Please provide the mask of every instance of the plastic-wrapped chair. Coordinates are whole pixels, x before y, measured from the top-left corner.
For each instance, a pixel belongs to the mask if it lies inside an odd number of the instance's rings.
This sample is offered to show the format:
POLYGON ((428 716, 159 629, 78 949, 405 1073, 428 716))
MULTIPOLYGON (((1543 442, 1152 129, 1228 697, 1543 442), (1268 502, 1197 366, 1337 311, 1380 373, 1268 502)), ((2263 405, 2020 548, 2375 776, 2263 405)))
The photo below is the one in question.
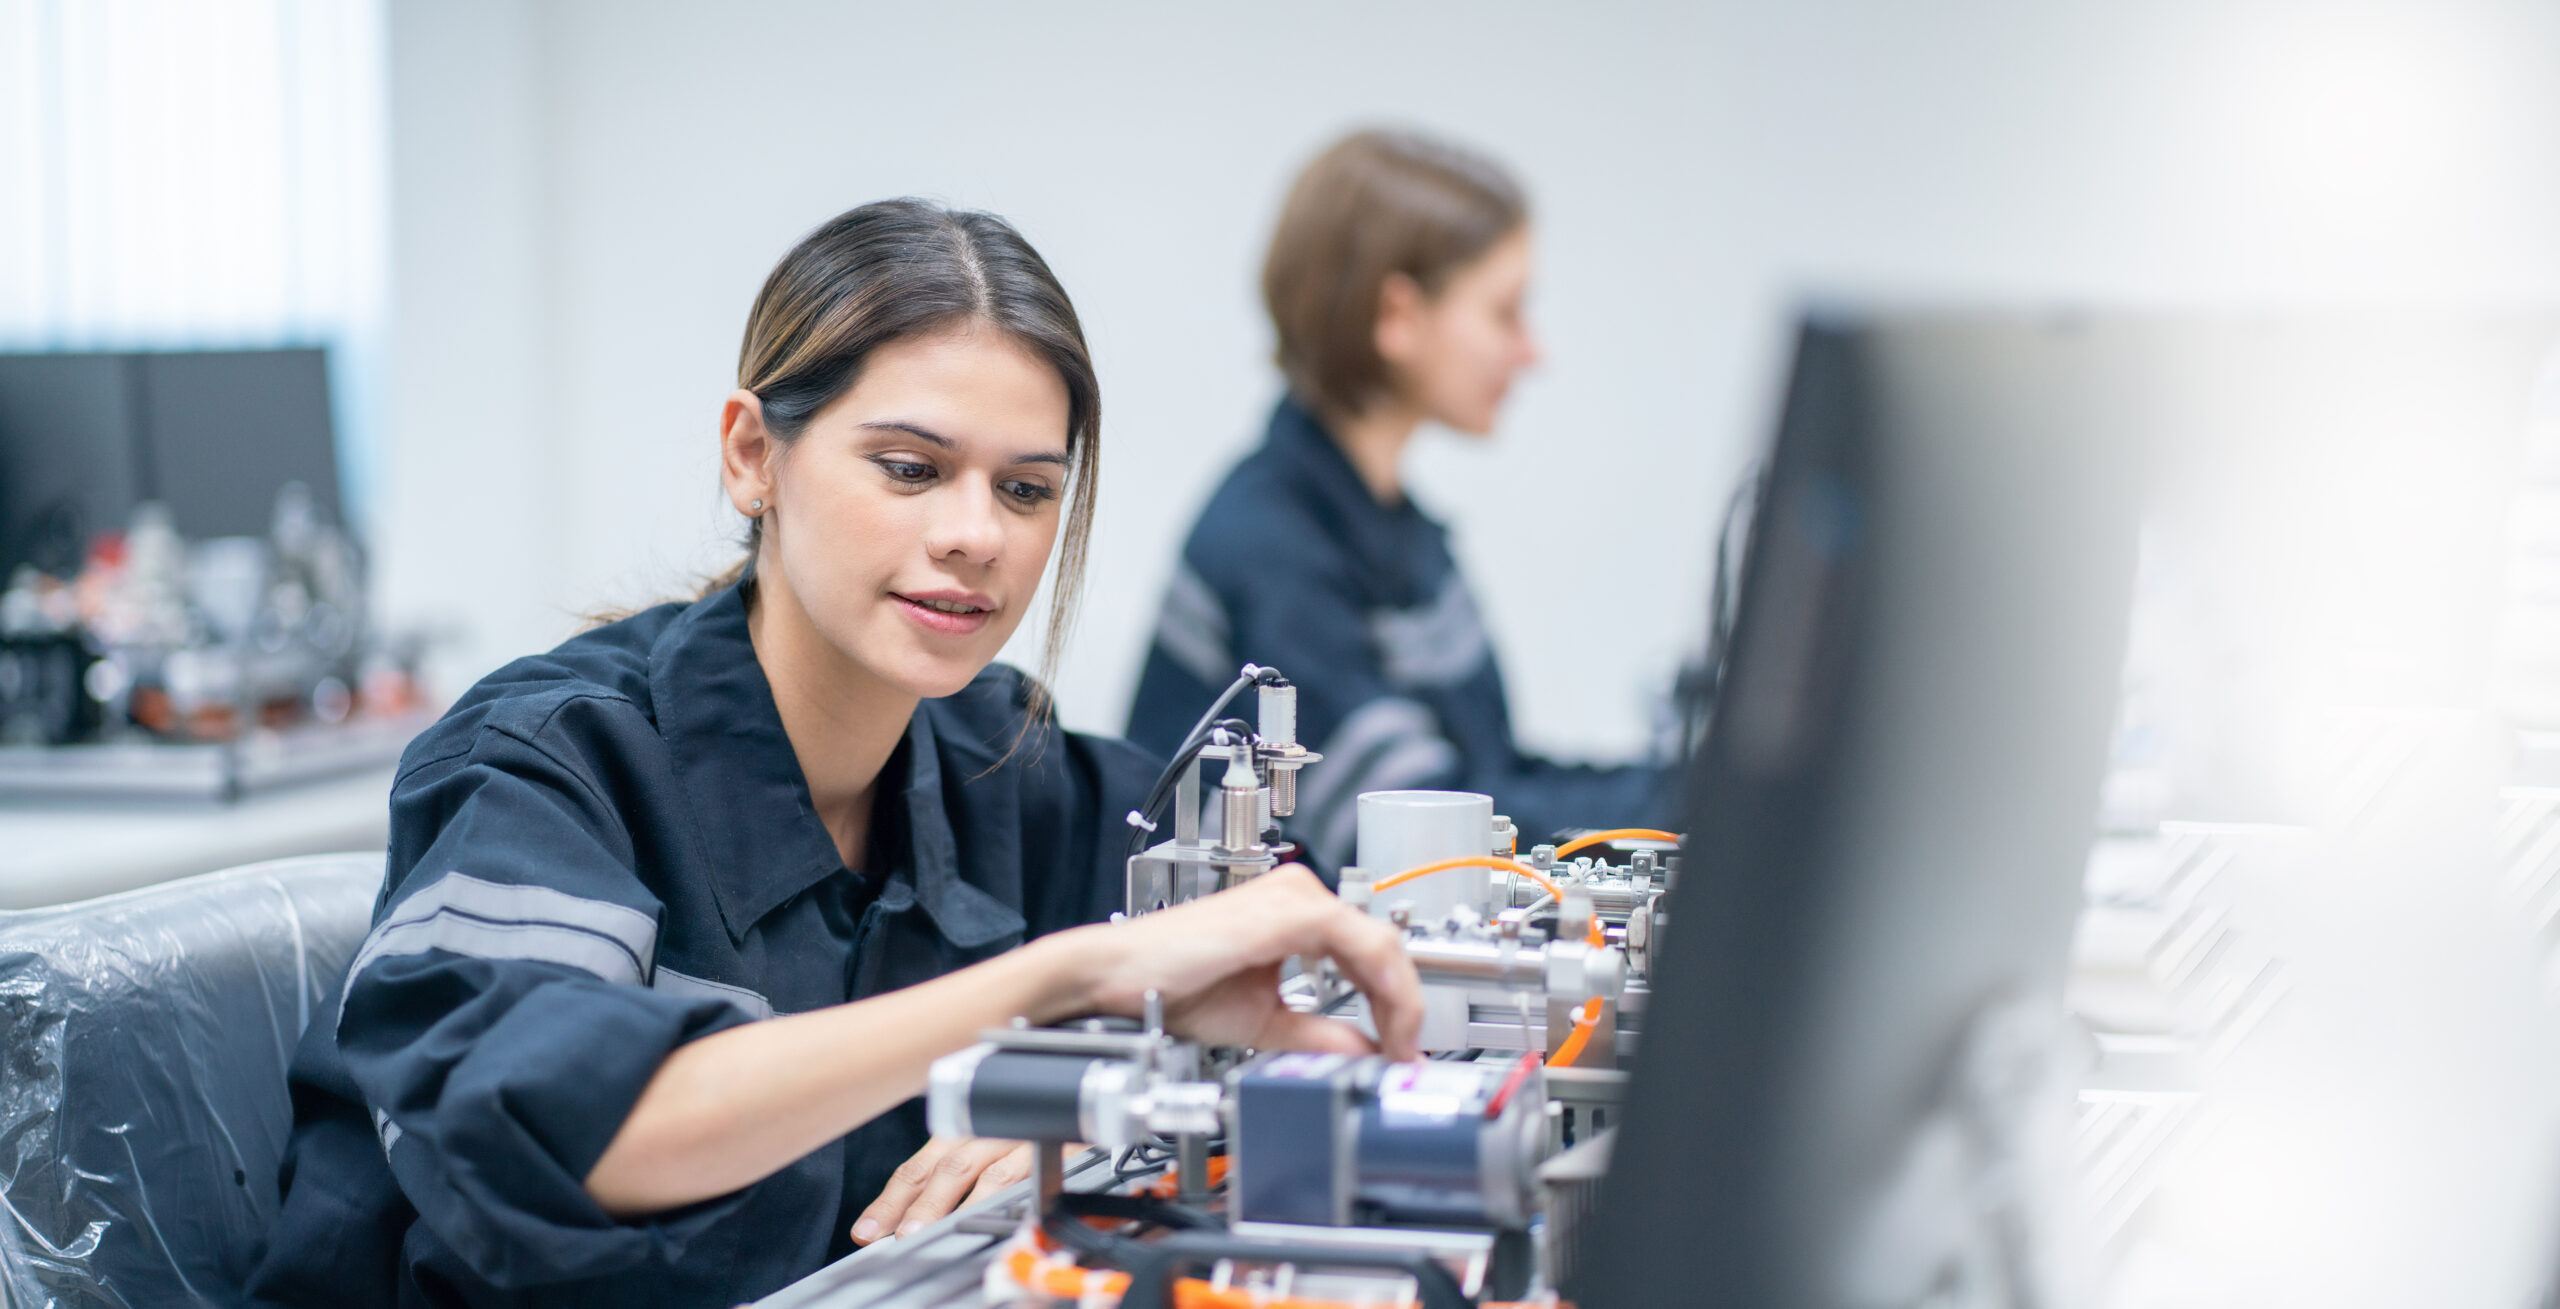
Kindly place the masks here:
POLYGON ((377 852, 277 860, 57 908, 0 913, 0 1242, 0 1300, 18 1307, 234 1305, 278 1206, 277 1171, 292 1120, 284 1073, 295 1046, 366 932, 385 864, 377 852))

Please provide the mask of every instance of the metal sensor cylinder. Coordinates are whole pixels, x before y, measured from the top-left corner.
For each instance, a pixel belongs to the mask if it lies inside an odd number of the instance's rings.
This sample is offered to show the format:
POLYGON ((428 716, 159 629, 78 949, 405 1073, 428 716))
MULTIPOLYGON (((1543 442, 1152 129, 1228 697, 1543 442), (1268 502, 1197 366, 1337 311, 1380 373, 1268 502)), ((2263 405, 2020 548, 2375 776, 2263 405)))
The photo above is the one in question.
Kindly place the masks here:
POLYGON ((1239 746, 1236 753, 1230 758, 1220 787, 1222 828, 1218 844, 1223 850, 1242 851, 1261 847, 1262 795, 1259 779, 1239 746))

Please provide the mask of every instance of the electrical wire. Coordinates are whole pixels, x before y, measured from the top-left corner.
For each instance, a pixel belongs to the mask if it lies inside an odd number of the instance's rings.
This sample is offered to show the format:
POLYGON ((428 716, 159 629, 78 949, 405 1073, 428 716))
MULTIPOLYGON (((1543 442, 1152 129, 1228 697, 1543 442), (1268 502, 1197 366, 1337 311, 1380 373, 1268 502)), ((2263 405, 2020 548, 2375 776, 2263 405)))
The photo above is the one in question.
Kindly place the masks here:
POLYGON ((1573 1029, 1546 1063, 1551 1067, 1570 1067, 1586 1048, 1604 1007, 1602 997, 1594 996, 1577 1008, 1573 1022, 1573 1029))
POLYGON ((1373 883, 1372 890, 1374 894, 1433 873, 1462 868, 1483 867, 1510 872, 1529 879, 1541 887, 1551 896, 1561 899, 1562 893, 1556 883, 1529 866, 1514 860, 1488 854, 1479 856, 1465 856, 1417 866, 1373 883))
MULTIPOLYGON (((1171 760, 1150 791, 1146 804, 1127 817, 1132 830, 1129 854, 1142 853, 1148 836, 1156 830, 1158 812, 1185 767, 1195 766, 1196 753, 1207 743, 1211 731, 1220 724, 1219 715, 1249 685, 1287 685, 1286 679, 1275 669, 1249 663, 1242 665, 1239 675, 1210 705, 1172 754, 1171 760)), ((1239 725, 1246 734, 1252 730, 1249 725, 1239 725)))
POLYGON ((1248 685, 1284 685, 1286 680, 1274 669, 1248 663, 1242 666, 1239 676, 1210 705, 1184 739, 1189 744, 1205 738, 1207 731, 1226 707, 1248 685))
POLYGON ((1248 663, 1241 666, 1238 677, 1215 698, 1174 752, 1170 762, 1151 789, 1145 806, 1127 816, 1132 829, 1129 853, 1133 856, 1143 852, 1147 838, 1157 829, 1159 812, 1186 767, 1196 767, 1196 757, 1216 728, 1232 723, 1239 737, 1251 735, 1253 727, 1236 719, 1220 720, 1219 716, 1247 686, 1288 686, 1288 680, 1275 668, 1248 663))
POLYGON ((1132 834, 1127 853, 1133 856, 1143 852, 1149 838, 1160 825, 1159 816, 1176 792, 1184 769, 1196 767, 1199 752, 1208 746, 1222 729, 1238 740, 1251 734, 1251 726, 1238 719, 1230 718, 1206 725, 1206 729, 1188 740, 1152 786, 1144 804, 1127 815, 1132 834))
POLYGON ((1556 848, 1555 857, 1559 859, 1567 858, 1584 849, 1608 842, 1620 840, 1646 840, 1678 843, 1683 839, 1679 834, 1648 828, 1618 828, 1589 833, 1556 848))

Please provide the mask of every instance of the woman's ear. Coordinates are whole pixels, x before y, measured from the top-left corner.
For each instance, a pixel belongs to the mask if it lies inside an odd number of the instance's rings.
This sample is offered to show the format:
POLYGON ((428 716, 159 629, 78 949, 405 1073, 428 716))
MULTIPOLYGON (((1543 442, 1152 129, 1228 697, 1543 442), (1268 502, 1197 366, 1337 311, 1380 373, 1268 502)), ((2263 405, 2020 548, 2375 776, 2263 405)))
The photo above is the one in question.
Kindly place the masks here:
POLYGON ((1420 285, 1411 276, 1399 272, 1389 274, 1381 284, 1372 344, 1381 359, 1393 366, 1404 367, 1418 354, 1427 302, 1420 285))
POLYGON ((724 488, 735 510, 754 519, 771 510, 777 499, 774 489, 775 463, 781 444, 765 426, 761 398, 742 388, 731 393, 723 403, 721 418, 721 474, 724 488))

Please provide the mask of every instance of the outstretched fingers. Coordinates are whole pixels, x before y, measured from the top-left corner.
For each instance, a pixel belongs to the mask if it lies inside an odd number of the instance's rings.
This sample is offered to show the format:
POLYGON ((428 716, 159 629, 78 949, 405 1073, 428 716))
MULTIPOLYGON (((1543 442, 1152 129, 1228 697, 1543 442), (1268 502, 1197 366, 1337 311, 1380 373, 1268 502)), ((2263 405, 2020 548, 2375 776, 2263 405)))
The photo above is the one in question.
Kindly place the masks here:
POLYGON ((1380 1050, 1391 1058, 1406 1060, 1419 1058, 1418 1038, 1423 1016, 1422 986, 1396 929, 1340 901, 1307 874, 1298 869, 1306 889, 1297 892, 1304 936, 1294 953, 1328 957, 1367 998, 1380 1050))
POLYGON ((1343 905, 1341 919, 1329 932, 1325 952, 1366 997, 1381 1051, 1395 1060, 1419 1059, 1418 1039, 1425 1011, 1419 975, 1404 949, 1401 935, 1389 925, 1343 905))

